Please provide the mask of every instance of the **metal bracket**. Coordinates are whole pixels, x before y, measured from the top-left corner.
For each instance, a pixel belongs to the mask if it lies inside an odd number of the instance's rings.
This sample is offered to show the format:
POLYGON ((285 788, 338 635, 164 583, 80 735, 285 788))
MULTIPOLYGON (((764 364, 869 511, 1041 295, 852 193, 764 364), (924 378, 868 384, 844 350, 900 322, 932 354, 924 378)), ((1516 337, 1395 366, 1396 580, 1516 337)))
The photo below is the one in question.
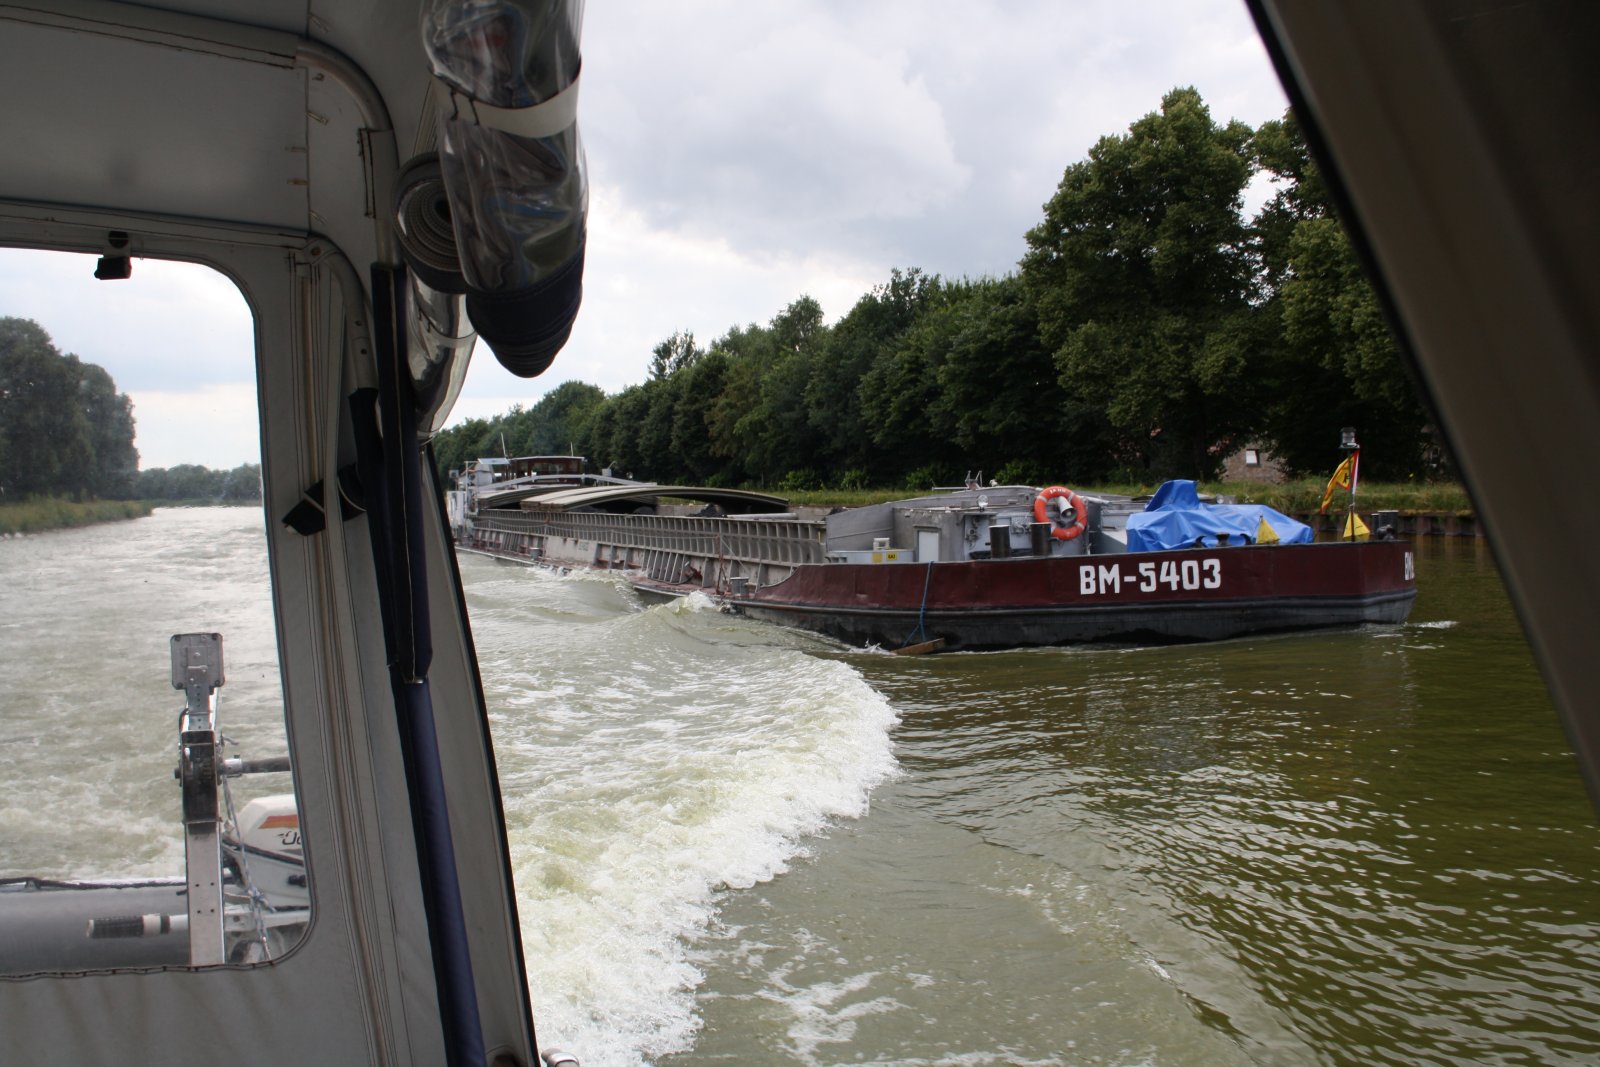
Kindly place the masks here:
POLYGON ((176 634, 171 639, 172 685, 187 694, 181 731, 178 776, 181 788, 186 855, 190 961, 191 967, 225 963, 223 892, 219 827, 219 739, 210 695, 224 683, 221 635, 216 633, 176 634))

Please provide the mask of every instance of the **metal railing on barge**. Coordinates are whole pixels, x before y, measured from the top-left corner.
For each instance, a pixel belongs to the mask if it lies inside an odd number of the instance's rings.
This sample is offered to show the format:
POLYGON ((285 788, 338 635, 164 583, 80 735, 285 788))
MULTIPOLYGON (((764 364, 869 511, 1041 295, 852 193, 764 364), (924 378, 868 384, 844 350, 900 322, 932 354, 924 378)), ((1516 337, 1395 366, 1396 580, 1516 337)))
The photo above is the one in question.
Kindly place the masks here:
POLYGON ((641 572, 653 581, 674 585, 693 582, 707 588, 720 588, 732 578, 743 578, 758 586, 779 582, 800 565, 824 562, 825 523, 791 516, 741 517, 611 513, 587 511, 484 509, 473 515, 461 541, 467 547, 520 559, 641 572))

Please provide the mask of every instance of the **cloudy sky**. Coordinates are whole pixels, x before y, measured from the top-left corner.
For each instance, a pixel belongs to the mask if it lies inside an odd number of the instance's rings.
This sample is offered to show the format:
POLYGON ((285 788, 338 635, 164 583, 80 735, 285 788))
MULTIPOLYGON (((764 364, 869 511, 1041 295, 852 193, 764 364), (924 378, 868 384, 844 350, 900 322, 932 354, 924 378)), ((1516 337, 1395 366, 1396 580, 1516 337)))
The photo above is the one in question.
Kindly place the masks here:
MULTIPOLYGON (((546 377, 526 383, 503 372, 485 349, 476 355, 456 416, 492 416, 574 377, 613 391, 644 379, 653 345, 680 329, 706 344, 737 324, 768 321, 802 293, 817 298, 831 322, 897 267, 916 267, 952 278, 1012 272, 1063 171, 1103 135, 1123 132, 1176 85, 1196 85, 1218 122, 1237 118, 1253 126, 1282 114, 1286 103, 1240 0, 1051 0, 1002 2, 681 0, 675 4, 593 3, 586 10, 580 127, 587 149, 592 190, 585 302, 571 340, 546 377)), ((143 467, 189 462, 224 468, 257 458, 248 316, 232 284, 203 269, 140 260, 130 281, 108 285, 91 279, 92 262, 0 249, 0 314, 36 319, 62 349, 104 366, 134 401, 143 467)))

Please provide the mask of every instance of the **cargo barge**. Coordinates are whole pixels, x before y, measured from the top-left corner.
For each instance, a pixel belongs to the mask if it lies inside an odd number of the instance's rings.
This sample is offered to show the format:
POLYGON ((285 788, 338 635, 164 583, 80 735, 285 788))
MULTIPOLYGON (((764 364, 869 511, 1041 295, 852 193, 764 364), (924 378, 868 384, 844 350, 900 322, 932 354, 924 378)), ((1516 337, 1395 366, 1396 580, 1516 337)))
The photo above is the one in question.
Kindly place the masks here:
POLYGON ((448 495, 451 527, 459 550, 544 566, 615 573, 645 594, 672 597, 702 592, 733 613, 824 633, 847 643, 891 649, 990 649, 1111 641, 1136 643, 1214 640, 1267 632, 1405 621, 1416 595, 1413 546, 1393 538, 1313 544, 1309 528, 1262 506, 1205 504, 1194 497, 1192 483, 1170 483, 1152 499, 1082 495, 1059 487, 973 486, 821 515, 789 508, 783 498, 749 491, 636 483, 577 474, 573 471, 500 480, 469 468, 448 495))

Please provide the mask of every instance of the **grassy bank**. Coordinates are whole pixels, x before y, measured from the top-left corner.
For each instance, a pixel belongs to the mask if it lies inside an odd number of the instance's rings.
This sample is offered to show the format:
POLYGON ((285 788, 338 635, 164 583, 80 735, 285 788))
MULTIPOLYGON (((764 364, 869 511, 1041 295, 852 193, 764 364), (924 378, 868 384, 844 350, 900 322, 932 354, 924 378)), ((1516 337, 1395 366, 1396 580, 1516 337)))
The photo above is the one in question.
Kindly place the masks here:
MULTIPOLYGON (((1358 511, 1389 510, 1421 514, 1471 514, 1473 507, 1464 487, 1456 483, 1373 483, 1361 482, 1355 504, 1358 511)), ((1276 486, 1266 486, 1249 483, 1220 484, 1205 487, 1203 491, 1231 495, 1240 502, 1263 503, 1285 513, 1295 514, 1318 511, 1327 483, 1326 479, 1305 479, 1276 486)), ((1342 511, 1348 504, 1348 494, 1337 490, 1329 511, 1342 511)))
MULTIPOLYGON (((1359 487, 1357 507, 1359 511, 1394 510, 1411 513, 1444 514, 1469 514, 1473 508, 1463 487, 1455 483, 1362 483, 1359 487)), ((1317 511, 1327 484, 1326 479, 1304 479, 1280 485, 1246 482, 1201 484, 1198 489, 1204 494, 1229 497, 1241 503, 1261 503, 1291 515, 1317 511)), ((926 489, 901 489, 869 490, 817 490, 786 494, 793 504, 854 507, 927 493, 926 489)), ((1125 485, 1071 486, 1083 492, 1135 496, 1153 494, 1156 485, 1125 485)), ((1343 510, 1348 497, 1339 492, 1329 510, 1343 510)))
POLYGON ((12 504, 0 504, 0 535, 24 534, 143 517, 150 514, 153 505, 140 501, 96 501, 78 502, 56 498, 43 498, 12 504))

